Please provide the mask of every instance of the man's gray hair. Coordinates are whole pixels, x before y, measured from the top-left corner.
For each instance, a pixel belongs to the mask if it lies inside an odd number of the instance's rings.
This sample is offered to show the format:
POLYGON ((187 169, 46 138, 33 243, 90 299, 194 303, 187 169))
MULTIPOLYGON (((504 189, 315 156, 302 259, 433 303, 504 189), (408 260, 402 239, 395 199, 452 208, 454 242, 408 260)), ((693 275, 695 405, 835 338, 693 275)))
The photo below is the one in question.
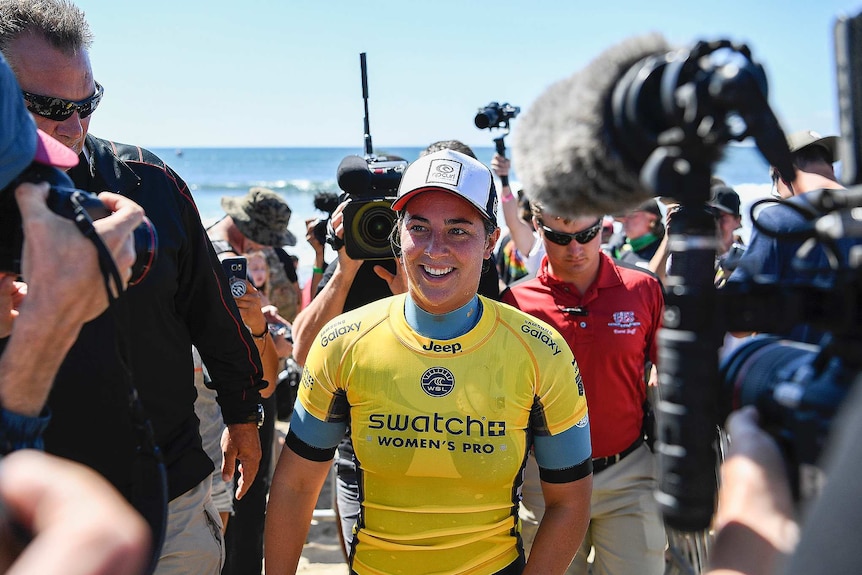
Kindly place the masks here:
POLYGON ((83 11, 68 0, 0 0, 0 52, 6 54, 9 43, 21 35, 30 34, 42 36, 53 46, 61 52, 71 55, 90 48, 93 36, 83 11))

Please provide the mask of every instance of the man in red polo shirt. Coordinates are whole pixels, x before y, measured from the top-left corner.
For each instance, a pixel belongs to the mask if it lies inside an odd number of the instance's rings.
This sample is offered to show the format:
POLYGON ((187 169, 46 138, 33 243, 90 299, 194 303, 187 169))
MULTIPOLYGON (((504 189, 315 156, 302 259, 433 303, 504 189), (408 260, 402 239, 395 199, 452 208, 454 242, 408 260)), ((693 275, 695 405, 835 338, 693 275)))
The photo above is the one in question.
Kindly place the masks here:
MULTIPOLYGON (((614 260, 601 251, 602 216, 564 217, 546 212, 541 204, 532 204, 534 223, 547 251, 535 278, 514 285, 502 295, 502 300, 551 324, 565 337, 580 366, 590 412, 594 473, 591 520, 583 545, 566 573, 587 573, 587 555, 595 547, 592 575, 660 575, 664 569, 665 531, 653 493, 656 488, 656 465, 654 455, 644 443, 643 422, 646 393, 645 364, 656 361, 656 337, 664 305, 661 285, 653 275, 643 269, 614 260)), ((529 462, 523 493, 525 511, 539 521, 544 510, 540 494, 534 461, 529 462)), ((524 526, 525 549, 529 544, 529 517, 524 526)))

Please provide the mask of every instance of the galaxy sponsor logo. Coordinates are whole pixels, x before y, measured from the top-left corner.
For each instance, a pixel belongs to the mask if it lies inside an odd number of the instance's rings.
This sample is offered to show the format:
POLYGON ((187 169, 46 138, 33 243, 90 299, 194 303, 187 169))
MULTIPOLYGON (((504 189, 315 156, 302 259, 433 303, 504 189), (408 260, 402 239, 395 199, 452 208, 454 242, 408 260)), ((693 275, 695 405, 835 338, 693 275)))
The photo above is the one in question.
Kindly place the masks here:
POLYGON ((341 324, 333 326, 326 330, 321 334, 320 341, 321 346, 325 348, 326 347, 340 337, 348 333, 354 332, 358 332, 362 322, 357 322, 352 324, 341 324))
POLYGON ((521 331, 526 334, 531 336, 544 344, 552 350, 554 357, 562 351, 560 347, 554 339, 549 330, 532 322, 525 322, 521 327, 521 331))

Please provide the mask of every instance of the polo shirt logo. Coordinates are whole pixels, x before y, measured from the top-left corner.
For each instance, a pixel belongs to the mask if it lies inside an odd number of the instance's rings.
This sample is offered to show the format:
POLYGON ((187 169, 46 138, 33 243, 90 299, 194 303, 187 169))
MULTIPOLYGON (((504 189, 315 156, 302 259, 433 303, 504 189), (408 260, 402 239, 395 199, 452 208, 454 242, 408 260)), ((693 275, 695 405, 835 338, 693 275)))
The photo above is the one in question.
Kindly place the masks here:
POLYGON ((631 335, 636 333, 637 329, 641 324, 641 322, 637 321, 634 311, 617 311, 612 314, 613 321, 608 324, 608 326, 614 328, 613 333, 616 334, 624 334, 631 335))

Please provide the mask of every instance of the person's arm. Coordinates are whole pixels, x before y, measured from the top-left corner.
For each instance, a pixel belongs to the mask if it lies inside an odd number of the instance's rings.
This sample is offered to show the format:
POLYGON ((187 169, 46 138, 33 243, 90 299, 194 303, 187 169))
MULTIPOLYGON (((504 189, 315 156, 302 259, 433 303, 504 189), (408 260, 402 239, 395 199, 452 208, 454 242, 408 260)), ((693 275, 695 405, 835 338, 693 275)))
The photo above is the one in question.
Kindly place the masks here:
POLYGON ((710 551, 710 567, 706 575, 745 575, 774 574, 795 547, 800 533, 795 518, 790 486, 786 476, 785 464, 777 444, 757 423, 756 409, 750 406, 731 414, 726 426, 730 436, 730 448, 726 460, 722 463, 718 505, 714 521, 716 536, 710 551))
POLYGON ((264 545, 266 570, 268 574, 279 575, 295 573, 306 540, 314 509, 324 482, 331 468, 331 461, 311 461, 296 454, 289 446, 284 446, 275 469, 266 510, 266 515, 264 545))
MULTIPOLYGON (((355 278, 363 262, 358 260, 353 260, 347 254, 343 246, 338 252, 338 258, 336 267, 331 277, 324 287, 296 317, 293 322, 294 358, 299 365, 304 365, 309 350, 320 329, 329 321, 342 313, 349 292, 355 278)), ((347 202, 343 202, 333 213, 331 223, 337 237, 343 238, 343 218, 342 211, 347 202)))
MULTIPOLYGON (((308 281, 312 287, 312 291, 319 283, 326 268, 325 255, 325 245, 319 241, 314 232, 317 223, 321 221, 319 218, 306 219, 306 240, 313 249, 315 254, 313 262, 312 275, 308 281)), ((300 298, 300 302, 303 300, 300 298)))
POLYGON ((592 485, 592 474, 573 482, 556 484, 543 481, 541 483, 546 509, 538 529, 523 575, 564 573, 582 542, 590 521, 590 504, 592 485))
MULTIPOLYGON (((508 184, 501 186, 500 202, 507 228, 517 250, 525 257, 530 253, 536 242, 536 233, 532 226, 521 218, 519 212, 518 198, 512 192, 508 184)), ((496 153, 491 161, 491 167, 497 177, 508 176, 510 168, 510 160, 496 153)))
POLYGON ((32 450, 22 450, 4 457, 0 463, 0 496, 10 514, 33 537, 18 555, 17 548, 10 549, 12 535, 7 523, 0 530, 0 571, 9 575, 39 574, 90 575, 139 575, 146 568, 151 548, 151 531, 144 519, 103 477, 84 465, 32 450))
POLYGON ((279 358, 275 343, 269 332, 266 318, 262 310, 263 308, 261 294, 250 281, 246 280, 246 294, 234 299, 244 323, 249 330, 259 353, 263 367, 263 376, 268 385, 259 392, 262 398, 269 398, 275 391, 278 377, 279 365, 279 358))

